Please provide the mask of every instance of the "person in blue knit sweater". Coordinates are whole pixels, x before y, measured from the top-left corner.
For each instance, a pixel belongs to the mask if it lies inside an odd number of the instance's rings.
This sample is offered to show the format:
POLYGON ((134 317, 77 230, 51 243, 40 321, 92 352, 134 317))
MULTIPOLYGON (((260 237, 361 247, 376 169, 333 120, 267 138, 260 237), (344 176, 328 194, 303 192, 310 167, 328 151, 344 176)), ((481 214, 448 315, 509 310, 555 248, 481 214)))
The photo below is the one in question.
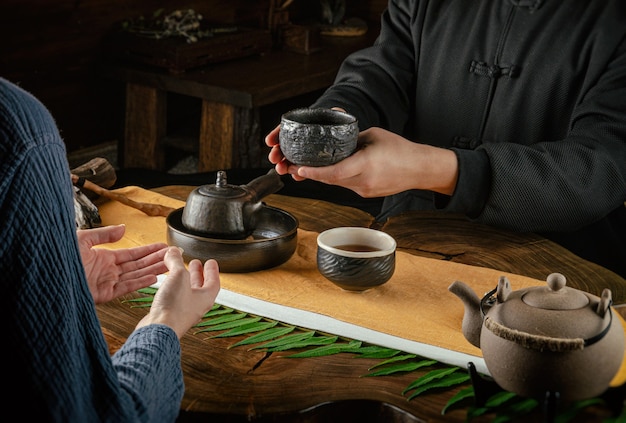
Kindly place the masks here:
POLYGON ((5 365, 4 389, 0 400, 5 411, 10 410, 24 421, 80 423, 93 422, 174 422, 178 416, 184 391, 180 339, 213 305, 220 288, 219 269, 215 260, 189 262, 187 270, 180 249, 162 243, 114 251, 92 247, 121 239, 124 233, 124 225, 82 230, 76 229, 71 178, 64 143, 50 113, 36 98, 13 83, 0 78, 0 270, 2 289, 0 309, 5 365), (156 275, 169 272, 157 293, 148 314, 140 320, 122 347, 111 357, 97 317, 95 304, 105 302, 156 282, 156 275))

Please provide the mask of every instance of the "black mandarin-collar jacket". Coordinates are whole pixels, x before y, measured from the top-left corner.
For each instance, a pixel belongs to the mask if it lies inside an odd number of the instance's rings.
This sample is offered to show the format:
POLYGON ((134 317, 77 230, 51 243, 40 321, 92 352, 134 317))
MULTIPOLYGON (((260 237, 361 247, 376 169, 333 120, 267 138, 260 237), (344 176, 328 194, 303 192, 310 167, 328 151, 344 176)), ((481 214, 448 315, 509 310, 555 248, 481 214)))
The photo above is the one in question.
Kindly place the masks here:
POLYGON ((415 141, 453 149, 459 158, 459 180, 455 193, 450 198, 414 191, 386 198, 381 218, 408 209, 439 209, 464 213, 478 222, 519 231, 572 233, 599 222, 617 210, 619 222, 610 222, 608 232, 619 239, 626 253, 626 106, 626 1, 619 0, 391 0, 381 19, 381 33, 373 46, 353 54, 345 61, 333 85, 314 105, 327 107, 340 106, 357 116, 362 130, 372 126, 383 127, 415 141))

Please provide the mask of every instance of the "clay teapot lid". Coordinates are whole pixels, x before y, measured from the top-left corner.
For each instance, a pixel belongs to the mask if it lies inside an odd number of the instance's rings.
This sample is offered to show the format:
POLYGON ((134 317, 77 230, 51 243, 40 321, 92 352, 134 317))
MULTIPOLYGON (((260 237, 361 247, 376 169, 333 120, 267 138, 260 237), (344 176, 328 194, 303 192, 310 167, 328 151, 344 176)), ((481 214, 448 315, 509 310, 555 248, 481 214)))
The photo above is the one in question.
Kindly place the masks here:
MULTIPOLYGON (((566 287, 566 277, 559 273, 552 273, 546 278, 547 286, 532 287, 513 292, 506 277, 501 278, 496 289, 486 294, 480 302, 480 308, 486 327, 492 330, 491 324, 499 326, 498 333, 515 333, 515 342, 528 345, 536 340, 541 349, 548 338, 553 338, 561 344, 571 342, 571 346, 576 348, 593 345, 607 334, 612 324, 611 302, 611 292, 608 288, 604 290, 601 297, 592 296, 574 288, 566 287), (484 309, 490 298, 495 301, 487 314, 484 309), (601 330, 598 326, 605 319, 608 312, 608 322, 601 330), (493 296, 495 290, 496 300, 493 296)), ((570 343, 562 348, 570 348, 570 343)))
POLYGON ((249 193, 242 186, 229 184, 227 182, 227 175, 225 171, 218 171, 216 177, 216 184, 209 184, 198 187, 198 194, 200 194, 211 197, 217 197, 227 199, 231 199, 249 195, 249 193))
POLYGON ((566 287, 566 279, 563 274, 553 273, 546 278, 547 285, 536 289, 530 289, 523 295, 522 300, 527 305, 541 309, 560 310, 570 310, 583 308, 589 304, 589 299, 582 291, 572 288, 566 287))

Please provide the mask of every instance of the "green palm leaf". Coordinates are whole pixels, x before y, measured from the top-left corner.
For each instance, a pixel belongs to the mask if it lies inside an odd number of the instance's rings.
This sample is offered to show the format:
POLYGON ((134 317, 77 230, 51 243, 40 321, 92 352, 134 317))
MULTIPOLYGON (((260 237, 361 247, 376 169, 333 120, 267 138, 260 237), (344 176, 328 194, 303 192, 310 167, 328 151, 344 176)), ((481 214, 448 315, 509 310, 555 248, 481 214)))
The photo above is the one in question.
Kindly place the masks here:
POLYGON ((495 423, 503 423, 515 420, 517 421, 520 417, 526 415, 535 410, 538 405, 538 401, 534 399, 517 397, 514 402, 510 405, 498 411, 496 416, 493 421, 495 423))
POLYGON ((388 375, 401 372, 405 373, 414 371, 420 368, 432 365, 438 362, 434 360, 422 360, 417 362, 399 363, 374 372, 371 372, 365 375, 367 377, 388 375))
POLYGON ((434 380, 439 379, 455 372, 460 369, 457 367, 451 367, 449 368, 445 368, 432 371, 411 383, 403 392, 404 395, 409 391, 417 388, 421 386, 429 383, 434 380))
POLYGON ((351 341, 347 344, 343 344, 333 343, 332 345, 324 346, 312 349, 299 353, 294 354, 287 356, 290 358, 298 358, 317 357, 331 355, 353 350, 356 348, 360 347, 362 343, 359 341, 351 341))
POLYGON ((506 391, 502 391, 492 395, 491 397, 486 400, 485 406, 489 408, 494 408, 502 405, 510 401, 516 397, 516 394, 506 391))
POLYGON ((270 349, 276 347, 292 344, 296 343, 309 338, 313 337, 315 333, 314 331, 309 331, 302 333, 298 333, 286 336, 254 347, 251 349, 270 349))
POLYGON ((441 412, 442 416, 450 409, 455 405, 466 399, 470 398, 474 398, 474 387, 468 387, 463 389, 462 389, 449 400, 445 405, 441 412))
POLYGON ((422 385, 413 392, 408 398, 408 401, 427 391, 432 389, 439 388, 446 388, 452 386, 458 385, 466 382, 470 380, 470 376, 465 373, 452 373, 447 376, 440 379, 433 380, 426 384, 422 385))
POLYGON ((415 358, 418 356, 414 354, 406 354, 399 356, 395 356, 390 359, 381 362, 371 367, 370 367, 369 371, 377 367, 385 366, 385 365, 400 361, 403 361, 415 358))
MULTIPOLYGON (((577 416, 579 412, 590 406, 601 405, 605 404, 605 401, 600 398, 591 398, 591 399, 576 401, 572 404, 555 418, 555 423, 566 423, 572 420, 577 416)), ((618 418, 614 422, 616 423, 621 421, 625 423, 626 419, 622 420, 618 418)), ((622 415, 622 419, 626 416, 622 415)), ((609 423, 606 420, 605 423, 609 423)))
POLYGON ((467 413, 468 419, 479 417, 489 413, 496 413, 492 423, 503 423, 514 420, 517 420, 521 417, 533 411, 538 405, 537 400, 533 399, 520 397, 513 393, 503 390, 491 396, 482 407, 470 407, 467 413))
POLYGON ((286 350, 303 348, 311 346, 318 346, 331 344, 337 341, 338 337, 336 336, 313 336, 309 338, 298 342, 296 342, 280 346, 273 347, 266 350, 269 352, 277 352, 286 350))
POLYGON ((248 337, 228 347, 230 349, 239 346, 252 344, 266 341, 283 336, 295 330, 295 326, 286 326, 284 327, 272 328, 264 331, 260 333, 248 337))
POLYGON ((214 305, 212 309, 207 312, 203 317, 203 319, 205 319, 216 316, 221 315, 227 314, 235 312, 235 310, 230 308, 222 307, 218 305, 214 305))
POLYGON ((229 314, 225 314, 220 317, 202 321, 196 325, 196 327, 215 326, 220 324, 234 321, 242 319, 248 315, 245 313, 233 313, 229 314))
POLYGON ((211 331, 216 331, 230 329, 243 326, 251 323, 260 321, 262 319, 259 317, 251 317, 249 318, 240 318, 232 321, 228 321, 223 323, 204 328, 200 330, 195 332, 196 334, 211 331))
POLYGON ((354 352, 359 355, 358 358, 389 358, 401 353, 401 351, 385 347, 382 347, 374 345, 367 346, 363 346, 354 352))
POLYGON ((277 325, 277 322, 253 322, 251 323, 242 325, 238 327, 222 333, 212 336, 211 338, 229 337, 242 335, 248 333, 257 332, 269 329, 277 325))

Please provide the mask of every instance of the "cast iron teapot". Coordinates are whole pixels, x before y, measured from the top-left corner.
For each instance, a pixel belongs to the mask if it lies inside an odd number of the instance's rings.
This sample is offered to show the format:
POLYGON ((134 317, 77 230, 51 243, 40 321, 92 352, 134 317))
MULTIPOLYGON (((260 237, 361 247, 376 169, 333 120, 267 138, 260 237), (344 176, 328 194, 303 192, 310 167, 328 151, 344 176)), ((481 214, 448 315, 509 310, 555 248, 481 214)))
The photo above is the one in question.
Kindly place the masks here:
POLYGON ((199 186, 190 193, 183 211, 181 219, 183 226, 190 230, 212 238, 227 239, 243 239, 250 235, 256 226, 256 215, 263 205, 262 198, 277 191, 285 185, 276 171, 272 168, 268 173, 256 178, 246 185, 231 185, 227 183, 227 175, 225 171, 218 171, 215 184, 199 186))
POLYGON ((495 382, 502 388, 522 396, 542 399, 555 394, 563 401, 573 401, 595 397, 604 392, 619 369, 624 357, 624 329, 611 311, 612 295, 610 289, 604 289, 600 297, 566 286, 566 279, 562 274, 554 273, 547 276, 547 286, 532 287, 513 291, 507 278, 502 275, 496 288, 488 293, 481 299, 463 282, 455 281, 448 289, 463 301, 465 309, 462 325, 462 332, 468 341, 481 349, 485 363, 495 382))

